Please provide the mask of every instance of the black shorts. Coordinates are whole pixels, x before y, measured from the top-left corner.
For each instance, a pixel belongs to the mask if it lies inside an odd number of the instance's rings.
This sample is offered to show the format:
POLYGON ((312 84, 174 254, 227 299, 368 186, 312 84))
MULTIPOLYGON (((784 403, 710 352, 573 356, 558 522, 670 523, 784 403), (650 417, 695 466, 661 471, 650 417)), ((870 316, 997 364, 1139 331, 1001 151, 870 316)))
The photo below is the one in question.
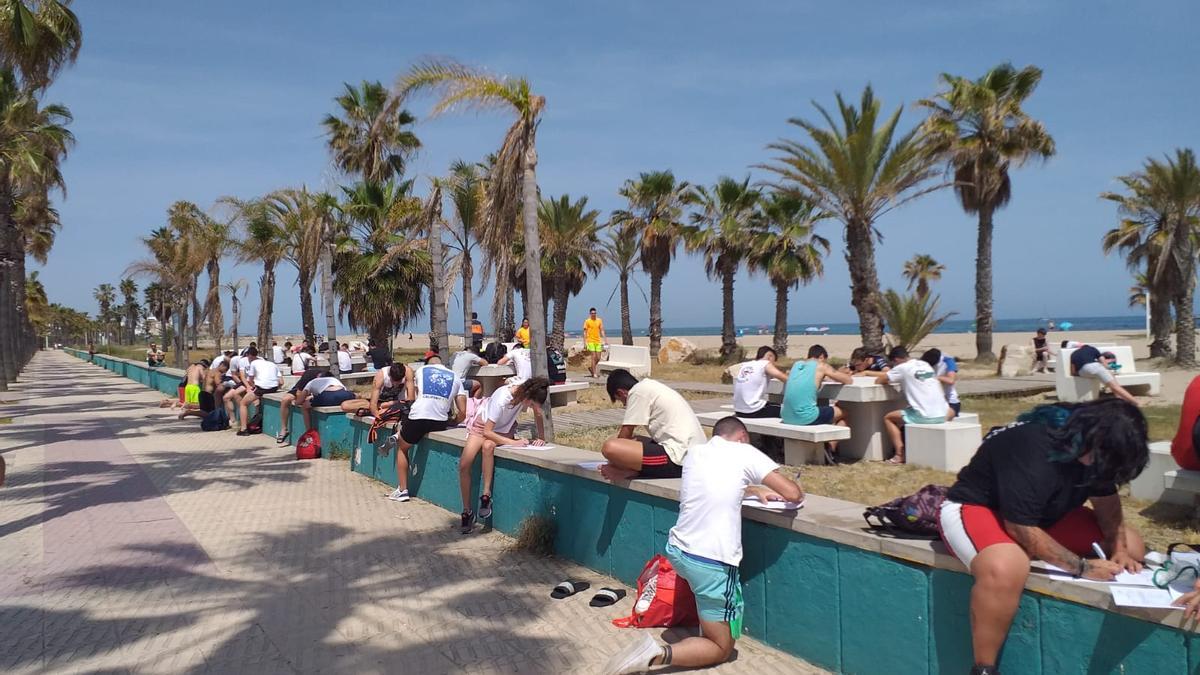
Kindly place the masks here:
POLYGON ((764 407, 757 411, 748 413, 740 412, 733 413, 738 417, 750 419, 751 418, 777 418, 781 417, 781 408, 780 404, 771 403, 767 403, 764 407))
POLYGON ((278 386, 272 388, 266 389, 256 386, 254 390, 255 395, 259 398, 261 398, 268 394, 270 394, 278 392, 279 388, 278 386))
POLYGON ((446 430, 450 424, 448 420, 435 420, 415 419, 409 418, 402 422, 399 433, 401 438, 410 445, 414 445, 426 436, 429 432, 446 430))
POLYGON ((815 425, 823 425, 832 423, 835 415, 835 410, 833 406, 824 406, 818 405, 818 417, 810 424, 815 425))
POLYGON ((201 391, 199 395, 199 409, 203 412, 210 412, 215 409, 215 398, 212 393, 205 391, 201 391))
POLYGON ((642 478, 656 479, 667 478, 679 478, 682 474, 682 467, 674 463, 661 445, 646 436, 638 436, 634 438, 642 444, 642 467, 638 475, 642 478))
POLYGON ((955 403, 949 403, 949 407, 954 410, 956 417, 961 413, 961 402, 957 402, 955 403))

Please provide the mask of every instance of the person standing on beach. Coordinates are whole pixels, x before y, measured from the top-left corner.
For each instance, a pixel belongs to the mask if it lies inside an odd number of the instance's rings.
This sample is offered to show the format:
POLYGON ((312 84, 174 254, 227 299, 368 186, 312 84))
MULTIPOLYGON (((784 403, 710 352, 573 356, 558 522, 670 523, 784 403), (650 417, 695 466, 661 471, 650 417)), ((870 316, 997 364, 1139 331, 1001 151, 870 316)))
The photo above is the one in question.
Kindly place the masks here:
POLYGON ((589 355, 589 362, 590 378, 598 377, 597 370, 604 344, 607 338, 602 319, 598 317, 596 308, 592 307, 589 311, 589 317, 583 323, 583 328, 585 348, 589 355))
POLYGON ((896 454, 886 462, 893 464, 903 464, 905 460, 903 427, 907 424, 940 424, 945 422, 950 410, 942 385, 937 378, 935 370, 923 360, 910 358, 906 348, 896 346, 889 354, 892 365, 888 372, 880 374, 876 380, 876 384, 898 384, 908 403, 908 408, 887 413, 884 418, 884 424, 896 454))
POLYGON ((515 341, 527 346, 531 344, 530 341, 531 338, 528 318, 524 318, 521 325, 517 330, 515 334, 515 341))
POLYGON ((484 338, 484 327, 481 321, 479 321, 478 316, 476 312, 472 312, 471 319, 471 342, 472 346, 477 352, 482 350, 484 338))
POLYGON ((1034 371, 1038 373, 1044 373, 1048 367, 1049 353, 1048 342, 1046 336, 1047 332, 1045 328, 1038 328, 1034 337, 1033 342, 1035 349, 1035 360, 1033 366, 1034 371))

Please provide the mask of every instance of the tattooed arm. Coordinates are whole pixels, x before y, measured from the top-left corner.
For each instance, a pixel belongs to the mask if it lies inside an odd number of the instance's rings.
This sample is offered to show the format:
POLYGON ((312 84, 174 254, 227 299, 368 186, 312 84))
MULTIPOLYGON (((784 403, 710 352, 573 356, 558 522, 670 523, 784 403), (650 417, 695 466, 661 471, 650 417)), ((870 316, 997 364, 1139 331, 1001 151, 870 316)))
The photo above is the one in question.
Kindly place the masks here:
POLYGON ((1078 576, 1094 580, 1109 581, 1121 570, 1120 566, 1109 561, 1084 559, 1068 550, 1056 541, 1040 527, 1014 524, 1010 521, 1005 521, 1005 529, 1031 558, 1047 562, 1078 576))

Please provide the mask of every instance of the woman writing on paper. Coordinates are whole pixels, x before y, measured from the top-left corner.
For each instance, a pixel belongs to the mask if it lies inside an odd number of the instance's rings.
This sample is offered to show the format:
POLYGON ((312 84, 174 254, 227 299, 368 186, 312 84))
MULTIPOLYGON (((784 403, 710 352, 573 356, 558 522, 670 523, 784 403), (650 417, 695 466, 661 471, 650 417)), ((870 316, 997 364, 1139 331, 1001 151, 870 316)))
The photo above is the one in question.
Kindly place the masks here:
POLYGON ((1117 488, 1137 476, 1148 463, 1147 421, 1136 406, 1115 398, 1083 403, 1040 406, 1020 416, 1016 424, 990 432, 969 464, 961 471, 940 510, 941 536, 949 548, 969 569, 975 580, 971 595, 970 611, 976 675, 995 675, 998 656, 1017 608, 1029 573, 1031 559, 1042 560, 1088 580, 1111 581, 1120 571, 1139 572, 1145 549, 1140 533, 1124 522, 1117 488), (1091 558, 1096 542, 1108 559, 1091 558))

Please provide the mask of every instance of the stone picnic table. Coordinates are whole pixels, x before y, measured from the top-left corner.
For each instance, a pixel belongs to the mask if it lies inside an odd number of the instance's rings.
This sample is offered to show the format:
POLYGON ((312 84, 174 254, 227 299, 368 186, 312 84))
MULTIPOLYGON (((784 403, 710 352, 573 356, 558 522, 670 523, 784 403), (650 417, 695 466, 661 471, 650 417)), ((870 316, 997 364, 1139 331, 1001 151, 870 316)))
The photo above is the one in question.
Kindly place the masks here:
MULTIPOLYGON (((851 430, 851 439, 837 443, 839 455, 848 459, 882 460, 891 453, 892 445, 884 429, 884 417, 887 413, 905 407, 905 398, 896 386, 876 384, 874 376, 855 376, 853 384, 848 385, 827 381, 823 383, 818 392, 818 400, 825 402, 836 402, 845 414, 851 430)), ((778 380, 771 380, 768 384, 768 397, 773 402, 782 402, 784 383, 778 380)))

